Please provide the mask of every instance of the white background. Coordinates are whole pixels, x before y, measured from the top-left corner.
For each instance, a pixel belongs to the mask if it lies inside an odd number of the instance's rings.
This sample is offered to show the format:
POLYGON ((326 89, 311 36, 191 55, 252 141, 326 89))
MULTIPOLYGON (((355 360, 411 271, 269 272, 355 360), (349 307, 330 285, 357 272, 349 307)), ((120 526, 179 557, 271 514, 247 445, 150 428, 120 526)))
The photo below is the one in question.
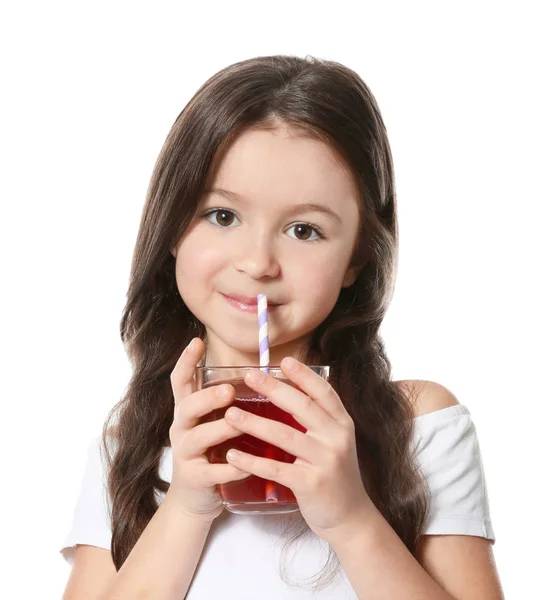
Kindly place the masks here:
POLYGON ((216 71, 236 61, 255 56, 280 53, 334 59, 356 70, 374 93, 385 120, 395 161, 400 233, 399 270, 395 295, 383 328, 394 379, 429 379, 445 385, 470 409, 478 431, 497 541, 493 549, 507 599, 540 598, 548 588, 549 501, 545 492, 549 470, 549 305, 550 152, 549 31, 542 2, 339 2, 333 5, 297 1, 288 3, 241 2, 190 8, 188 3, 50 2, 5 3, 0 14, 2 70, 1 157, 2 365, 2 545, 7 555, 0 594, 10 589, 10 598, 60 598, 70 571, 59 552, 72 515, 88 442, 100 432, 104 417, 125 391, 130 372, 117 329, 124 304, 132 252, 147 186, 157 154, 175 118, 199 86, 216 71))

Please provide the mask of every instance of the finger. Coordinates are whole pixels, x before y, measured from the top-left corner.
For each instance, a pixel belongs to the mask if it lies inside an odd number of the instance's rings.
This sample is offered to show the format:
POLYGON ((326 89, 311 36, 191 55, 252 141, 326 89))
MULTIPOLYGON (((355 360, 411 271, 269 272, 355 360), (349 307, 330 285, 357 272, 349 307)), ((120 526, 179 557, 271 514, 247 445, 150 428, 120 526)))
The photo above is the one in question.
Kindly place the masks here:
POLYGON ((170 377, 175 403, 182 398, 187 396, 196 391, 195 371, 197 364, 204 353, 205 346, 201 338, 195 337, 184 350, 171 373, 170 377))
POLYGON ((233 450, 228 452, 227 457, 228 463, 240 469, 258 477, 281 484, 292 489, 296 489, 296 482, 306 480, 306 475, 305 468, 294 464, 284 463, 271 459, 256 456, 246 453, 233 450))
POLYGON ((338 425, 332 417, 313 399, 301 391, 277 378, 264 374, 259 369, 251 369, 245 373, 245 383, 254 390, 264 395, 270 401, 283 410, 291 414, 295 420, 310 432, 316 432, 331 436, 336 432, 338 425))
POLYGON ((223 418, 216 421, 200 424, 195 427, 186 433, 182 439, 178 451, 178 456, 186 460, 205 454, 209 448, 226 441, 241 436, 242 432, 228 424, 223 418))
MULTIPOLYGON (((235 390, 230 384, 221 384, 203 389, 188 396, 185 402, 178 401, 175 405, 173 423, 174 427, 183 431, 187 431, 192 429, 197 426, 201 418, 212 412, 225 407, 233 401, 235 390)), ((212 420, 216 418, 215 413, 212 420)))
POLYGON ((339 396, 329 382, 324 379, 313 370, 301 362, 291 357, 286 357, 281 363, 281 368, 285 375, 294 383, 319 406, 336 421, 342 424, 348 424, 351 419, 339 396))
POLYGON ((244 411, 232 407, 225 415, 228 425, 234 427, 247 434, 271 444, 306 462, 313 464, 318 464, 324 460, 325 448, 318 440, 311 436, 306 435, 300 431, 288 425, 244 411), (229 414, 233 414, 240 417, 240 420, 230 419, 229 414))
POLYGON ((243 471, 234 465, 217 463, 219 464, 210 464, 205 467, 205 473, 203 479, 206 486, 212 486, 218 484, 224 484, 233 481, 246 479, 252 475, 245 471, 243 471))

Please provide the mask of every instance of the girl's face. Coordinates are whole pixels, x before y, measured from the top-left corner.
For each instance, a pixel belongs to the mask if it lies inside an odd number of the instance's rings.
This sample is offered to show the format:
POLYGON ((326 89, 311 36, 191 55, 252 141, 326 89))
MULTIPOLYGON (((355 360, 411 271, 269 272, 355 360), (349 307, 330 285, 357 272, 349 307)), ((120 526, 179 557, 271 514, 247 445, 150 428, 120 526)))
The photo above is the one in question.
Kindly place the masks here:
POLYGON ((331 312, 342 288, 352 285, 360 269, 349 267, 359 228, 359 214, 357 192, 351 173, 333 155, 329 147, 317 140, 294 137, 286 128, 270 131, 248 130, 237 138, 224 157, 211 189, 207 190, 194 219, 172 252, 176 259, 176 277, 179 293, 190 310, 207 328, 207 348, 206 365, 259 365, 257 306, 245 310, 227 298, 235 295, 255 299, 258 293, 266 294, 268 301, 270 364, 277 364, 287 355, 298 357, 307 344, 311 333, 331 312))

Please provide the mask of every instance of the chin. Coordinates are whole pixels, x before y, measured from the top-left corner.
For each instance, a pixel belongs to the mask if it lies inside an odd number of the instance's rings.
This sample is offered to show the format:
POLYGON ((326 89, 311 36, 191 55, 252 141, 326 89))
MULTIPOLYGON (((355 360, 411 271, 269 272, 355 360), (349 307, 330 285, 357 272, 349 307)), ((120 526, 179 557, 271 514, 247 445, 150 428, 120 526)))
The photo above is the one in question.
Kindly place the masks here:
POLYGON ((255 361, 254 364, 257 364, 259 359, 259 353, 258 330, 251 334, 247 332, 242 331, 228 335, 216 333, 216 335, 222 344, 242 354, 248 354, 255 357, 255 361))

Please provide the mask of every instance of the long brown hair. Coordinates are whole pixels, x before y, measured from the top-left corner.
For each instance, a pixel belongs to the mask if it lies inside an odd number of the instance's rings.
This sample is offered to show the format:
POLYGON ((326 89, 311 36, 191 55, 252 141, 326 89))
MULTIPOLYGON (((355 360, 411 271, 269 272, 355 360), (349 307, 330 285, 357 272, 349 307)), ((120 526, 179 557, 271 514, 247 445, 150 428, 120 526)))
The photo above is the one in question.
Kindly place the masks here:
MULTIPOLYGON (((386 131, 376 100, 357 73, 334 61, 280 55, 254 58, 233 64, 215 74, 201 87, 178 116, 167 137, 155 165, 148 190, 134 250, 126 302, 120 325, 121 337, 133 367, 130 382, 122 398, 110 411, 103 428, 103 449, 108 459, 108 491, 112 507, 112 558, 118 571, 159 505, 159 501, 170 485, 159 477, 160 459, 169 443, 169 430, 173 417, 173 395, 169 377, 181 353, 194 336, 205 337, 205 328, 184 304, 176 286, 173 249, 193 219, 204 190, 230 144, 246 128, 273 128, 280 122, 299 132, 325 141, 346 164, 355 178, 359 194, 361 223, 353 264, 364 265, 352 287, 343 288, 333 310, 313 334, 306 362, 330 365, 330 381, 355 423, 357 449, 363 484, 375 505, 413 554, 419 543, 429 504, 428 490, 410 447, 413 429, 412 391, 391 382, 391 366, 378 331, 394 290, 398 241, 393 163, 386 131), (109 447, 114 441, 116 449, 111 457, 109 447)), ((327 547, 333 569, 322 570, 317 587, 328 585, 339 566, 333 548, 327 547)), ((310 531, 304 519, 287 542, 298 540, 310 531)))

